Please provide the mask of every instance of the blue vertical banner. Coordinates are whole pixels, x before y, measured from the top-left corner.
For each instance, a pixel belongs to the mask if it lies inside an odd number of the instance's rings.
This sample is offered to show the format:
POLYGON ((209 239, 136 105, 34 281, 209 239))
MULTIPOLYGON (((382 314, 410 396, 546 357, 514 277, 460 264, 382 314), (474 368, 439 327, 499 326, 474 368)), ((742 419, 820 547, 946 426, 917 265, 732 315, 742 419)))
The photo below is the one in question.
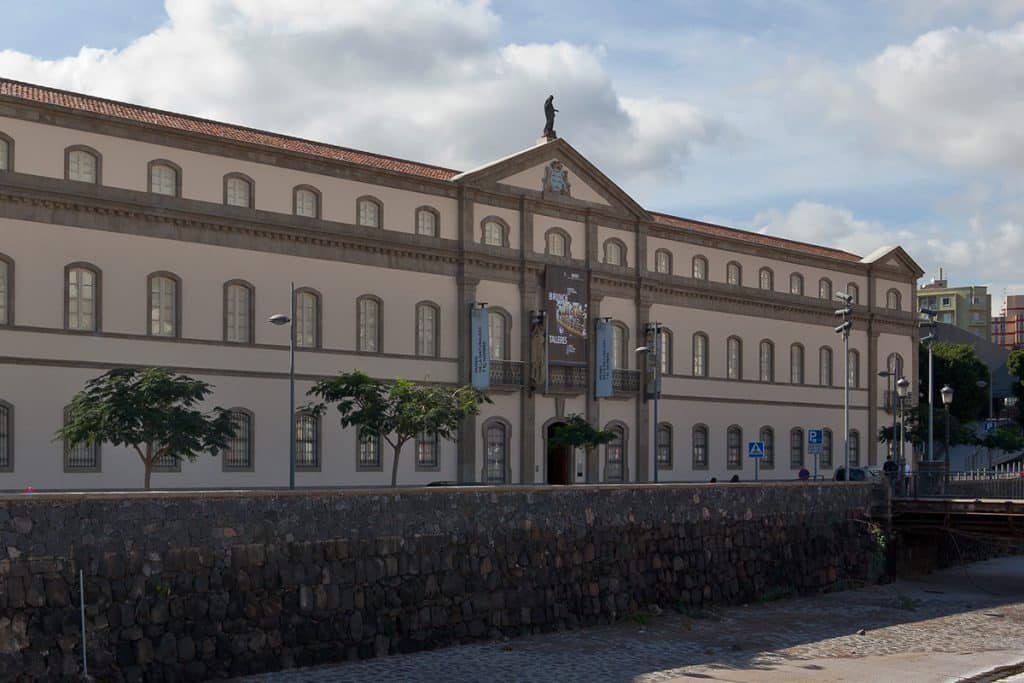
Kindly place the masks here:
POLYGON ((471 357, 471 382, 474 387, 481 389, 489 389, 490 379, 490 361, 488 323, 488 309, 474 305, 470 313, 471 357))
POLYGON ((613 331, 611 322, 607 320, 597 320, 596 331, 595 397, 599 398, 613 396, 613 389, 612 355, 613 337, 613 331))

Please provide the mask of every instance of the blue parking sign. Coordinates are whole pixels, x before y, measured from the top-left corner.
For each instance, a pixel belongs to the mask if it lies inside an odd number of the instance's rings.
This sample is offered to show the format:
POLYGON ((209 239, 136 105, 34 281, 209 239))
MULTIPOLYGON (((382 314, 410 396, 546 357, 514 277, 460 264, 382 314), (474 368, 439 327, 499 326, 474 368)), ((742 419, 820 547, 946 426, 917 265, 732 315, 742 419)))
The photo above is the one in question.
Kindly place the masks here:
POLYGON ((808 429, 807 434, 808 453, 813 455, 820 454, 822 450, 823 440, 823 429, 808 429))

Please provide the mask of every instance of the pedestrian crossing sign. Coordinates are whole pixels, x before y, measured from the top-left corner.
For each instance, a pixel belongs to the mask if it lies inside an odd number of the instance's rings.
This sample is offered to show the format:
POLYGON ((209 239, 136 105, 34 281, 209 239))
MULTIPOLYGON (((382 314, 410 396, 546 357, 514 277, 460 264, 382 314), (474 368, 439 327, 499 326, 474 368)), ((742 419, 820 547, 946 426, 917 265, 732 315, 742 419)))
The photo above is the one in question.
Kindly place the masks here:
POLYGON ((750 441, 748 444, 748 458, 765 458, 765 441, 750 441))

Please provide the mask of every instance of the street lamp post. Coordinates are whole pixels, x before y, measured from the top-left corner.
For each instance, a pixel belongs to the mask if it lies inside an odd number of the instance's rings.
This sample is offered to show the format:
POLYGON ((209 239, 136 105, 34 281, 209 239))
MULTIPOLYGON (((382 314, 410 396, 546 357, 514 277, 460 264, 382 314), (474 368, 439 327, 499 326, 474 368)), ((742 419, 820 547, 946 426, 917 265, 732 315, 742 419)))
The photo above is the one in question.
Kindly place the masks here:
POLYGON ((953 400, 953 389, 947 384, 940 390, 941 398, 945 412, 945 468, 947 479, 949 475, 950 459, 950 407, 953 400))
POLYGON ((652 346, 642 346, 635 349, 637 353, 649 353, 653 351, 654 369, 653 392, 653 408, 652 452, 653 482, 658 484, 658 430, 660 386, 661 360, 661 340, 660 336, 661 326, 659 322, 649 323, 649 327, 653 332, 652 346))
POLYGON ((905 419, 904 408, 904 402, 908 394, 910 383, 905 377, 900 377, 896 382, 896 386, 899 408, 899 439, 898 466, 899 464, 898 478, 903 478, 905 475, 905 448, 906 440, 904 432, 905 419))
POLYGON ((934 461, 933 387, 934 376, 933 343, 935 341, 937 324, 935 320, 937 312, 929 308, 921 307, 920 313, 927 316, 928 320, 919 322, 919 327, 923 329, 929 329, 930 333, 925 337, 921 339, 921 343, 926 343, 928 347, 928 446, 927 457, 928 461, 934 461))
POLYGON ((842 317, 843 322, 834 328, 835 332, 842 335, 844 348, 844 473, 844 478, 846 482, 852 481, 849 465, 849 383, 849 336, 852 322, 849 318, 852 313, 852 306, 853 296, 841 291, 835 293, 835 298, 840 300, 844 303, 844 307, 835 311, 835 315, 842 317))
POLYGON ((896 422, 897 418, 896 413, 896 398, 894 388, 896 373, 890 370, 884 370, 877 373, 879 377, 883 377, 887 378, 887 386, 889 406, 893 417, 893 438, 890 443, 889 452, 890 457, 895 461, 897 460, 897 453, 895 435, 896 422))
POLYGON ((290 358, 289 375, 289 489, 295 489, 295 331, 294 327, 295 311, 295 292, 294 283, 291 283, 290 291, 291 295, 290 315, 280 314, 273 314, 267 321, 277 326, 289 325, 289 354, 290 358))

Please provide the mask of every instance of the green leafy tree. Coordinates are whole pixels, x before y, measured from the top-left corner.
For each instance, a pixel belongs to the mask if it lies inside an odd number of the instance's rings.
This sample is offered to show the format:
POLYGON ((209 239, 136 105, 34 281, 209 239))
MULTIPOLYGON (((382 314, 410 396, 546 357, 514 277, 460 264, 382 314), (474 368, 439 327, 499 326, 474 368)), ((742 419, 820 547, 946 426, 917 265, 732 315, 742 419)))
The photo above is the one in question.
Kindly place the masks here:
POLYGON ((455 388, 434 385, 418 384, 402 379, 387 383, 374 379, 360 371, 352 371, 317 383, 308 393, 328 403, 336 404, 343 427, 355 426, 361 433, 381 438, 392 447, 394 453, 391 483, 395 487, 402 446, 422 432, 434 434, 441 438, 452 439, 465 419, 479 413, 479 405, 492 402, 485 393, 469 385, 455 388))
POLYGON ((557 425, 553 431, 550 445, 557 447, 567 446, 573 449, 583 447, 589 463, 592 451, 599 446, 610 442, 616 438, 616 434, 611 430, 601 430, 594 427, 582 416, 578 414, 571 414, 564 423, 557 425))
POLYGON ((67 424, 56 432, 55 438, 64 440, 68 446, 105 442, 134 449, 144 466, 144 489, 150 489, 152 467, 164 457, 193 460, 204 451, 214 455, 225 448, 234 431, 229 411, 219 407, 205 413, 196 407, 212 393, 213 385, 184 375, 176 375, 164 368, 117 368, 87 382, 70 404, 67 424))
MULTIPOLYGON (((987 412, 985 409, 988 398, 988 389, 977 385, 979 381, 989 382, 989 375, 987 367, 978 357, 973 346, 966 344, 957 344, 945 342, 935 342, 933 346, 934 362, 933 403, 935 407, 936 418, 943 408, 940 392, 943 386, 948 385, 954 390, 954 398, 951 408, 951 414, 958 420, 965 422, 976 420, 987 412)), ((927 402, 928 353, 927 345, 921 344, 919 356, 919 375, 922 379, 920 396, 922 406, 927 402)))
POLYGON ((1015 380, 1012 385, 1011 392, 1016 400, 1016 419, 1019 425, 1024 429, 1024 349, 1017 349, 1010 352, 1007 365, 1009 373, 1014 376, 1015 380))

